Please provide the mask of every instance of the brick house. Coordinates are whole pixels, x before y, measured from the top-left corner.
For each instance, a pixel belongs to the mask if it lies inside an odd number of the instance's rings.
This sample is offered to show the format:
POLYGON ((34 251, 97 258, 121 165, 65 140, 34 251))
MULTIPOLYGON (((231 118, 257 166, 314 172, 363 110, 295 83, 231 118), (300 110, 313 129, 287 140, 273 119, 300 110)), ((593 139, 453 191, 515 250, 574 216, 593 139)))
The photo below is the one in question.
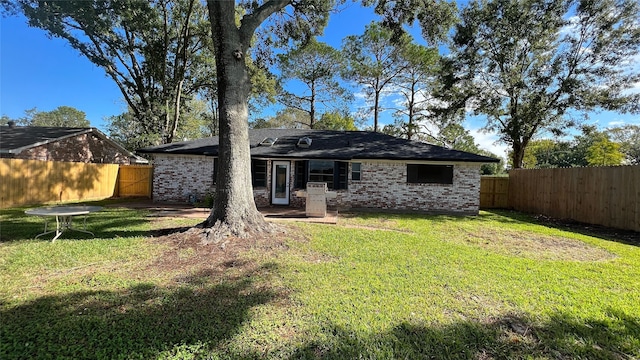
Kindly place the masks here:
MULTIPOLYGON (((251 168, 255 200, 258 207, 277 205, 304 206, 305 198, 295 197, 295 190, 305 188, 307 181, 326 182, 329 189, 337 191, 337 198, 329 200, 329 205, 341 209, 380 209, 464 214, 477 214, 479 210, 480 167, 484 163, 498 162, 497 159, 372 132, 358 131, 354 132, 299 129, 249 129, 252 162, 251 168)), ((218 143, 217 137, 143 148, 137 152, 152 155, 154 168, 153 185, 153 199, 157 202, 184 202, 194 195, 201 198, 215 189, 218 143)))
POLYGON ((16 126, 12 121, 6 126, 0 126, 0 157, 33 160, 97 163, 112 163, 119 164, 146 163, 146 160, 132 153, 117 143, 111 140, 96 128, 45 127, 27 126, 16 126))

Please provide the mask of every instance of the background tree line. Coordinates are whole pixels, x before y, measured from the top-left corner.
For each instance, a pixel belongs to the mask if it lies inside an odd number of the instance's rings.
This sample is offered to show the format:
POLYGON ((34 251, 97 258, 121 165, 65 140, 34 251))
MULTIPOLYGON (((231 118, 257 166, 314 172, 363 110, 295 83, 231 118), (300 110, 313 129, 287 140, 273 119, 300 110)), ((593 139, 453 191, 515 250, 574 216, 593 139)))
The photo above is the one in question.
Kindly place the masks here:
MULTIPOLYGON (((365 5, 376 5, 383 21, 368 24, 361 35, 346 35, 339 50, 312 37, 300 42, 286 41, 260 30, 253 37, 252 55, 243 58, 249 70, 251 127, 307 128, 348 130, 367 129, 456 149, 496 156, 480 149, 462 123, 468 113, 485 117, 487 130, 495 131, 511 147, 509 164, 513 167, 638 163, 629 144, 638 126, 584 133, 583 138, 597 132, 616 145, 600 146, 608 152, 604 160, 587 160, 586 154, 560 157, 567 142, 557 141, 552 152, 542 136, 560 137, 581 126, 568 111, 587 112, 598 108, 638 113, 639 94, 627 91, 640 80, 640 76, 629 60, 637 56, 640 36, 637 2, 624 0, 588 1, 548 0, 474 0, 458 11, 453 3, 439 2, 429 15, 413 0, 394 8, 390 2, 363 1, 365 5), (400 16, 436 16, 440 25, 421 26, 427 45, 420 45, 402 28, 400 16), (364 94, 367 106, 353 110, 354 91, 364 94), (278 104, 283 108, 271 116, 260 116, 264 107, 278 104), (379 125, 382 111, 393 112, 394 123, 379 125), (385 108, 389 95, 396 96, 392 108, 385 108), (275 55, 271 45, 280 45, 285 50, 275 55), (449 46, 447 57, 442 55, 442 44, 449 46), (556 157, 548 159, 543 156, 544 151, 556 157), (398 10, 394 18, 388 11, 398 10)), ((133 0, 93 1, 90 8, 85 1, 48 2, 34 6, 34 1, 25 0, 3 5, 5 12, 22 11, 32 26, 43 28, 52 36, 61 37, 100 68, 119 86, 129 110, 108 120, 108 135, 131 149, 214 135, 218 132, 218 92, 211 26, 206 4, 195 0, 158 0, 145 3, 133 0)), ((37 124, 37 110, 31 108, 19 122, 37 124)), ((236 23, 251 9, 239 3, 235 11, 236 23)), ((71 111, 63 106, 53 112, 71 111)))
MULTIPOLYGON (((379 131, 380 95, 400 88, 406 101, 399 103, 397 132, 405 137, 423 136, 444 139, 443 131, 460 132, 456 125, 469 111, 486 119, 486 129, 499 133, 501 141, 511 146, 512 167, 521 168, 526 149, 532 141, 546 133, 561 135, 576 125, 569 114, 573 111, 587 114, 595 109, 640 112, 640 94, 631 91, 640 78, 634 59, 640 49, 640 4, 634 0, 472 0, 458 13, 455 2, 408 0, 362 0, 363 5, 372 6, 382 22, 369 25, 363 34, 345 38, 342 56, 346 64, 340 75, 362 88, 371 106, 362 110, 372 117, 373 131, 379 131), (412 42, 404 25, 418 24, 426 44, 433 49, 408 49, 412 42), (427 56, 448 39, 450 48, 447 56, 427 56), (407 69, 421 68, 411 61, 425 62, 426 77, 411 75, 407 69), (424 84, 422 92, 412 84, 424 84)), ((253 1, 200 0, 70 0, 66 1, 4 0, 0 3, 5 12, 22 12, 32 26, 44 29, 50 36, 61 37, 100 68, 117 84, 129 108, 120 123, 146 143, 170 143, 175 139, 189 100, 199 99, 211 106, 210 126, 219 132, 219 163, 214 206, 201 234, 206 240, 230 235, 243 236, 249 231, 268 231, 269 227, 256 208, 251 184, 248 127, 251 99, 271 101, 269 89, 275 88, 269 66, 275 63, 274 47, 294 57, 321 34, 332 12, 347 0, 275 0, 253 1)), ((315 108, 324 102, 314 95, 315 76, 323 76, 322 70, 316 75, 303 72, 288 74, 312 87, 306 93, 274 91, 285 105, 307 116, 309 128, 315 126, 317 115, 328 111, 315 108)))

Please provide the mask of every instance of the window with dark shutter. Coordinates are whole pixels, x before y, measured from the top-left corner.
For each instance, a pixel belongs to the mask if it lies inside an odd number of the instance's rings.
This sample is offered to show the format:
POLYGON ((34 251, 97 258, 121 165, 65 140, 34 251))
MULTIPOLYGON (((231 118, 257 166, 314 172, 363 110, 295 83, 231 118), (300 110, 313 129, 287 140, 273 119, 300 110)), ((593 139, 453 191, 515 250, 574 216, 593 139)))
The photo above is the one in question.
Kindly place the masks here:
POLYGON ((306 187, 308 173, 307 168, 308 170, 308 161, 296 161, 295 166, 295 188, 301 189, 305 189, 306 187))

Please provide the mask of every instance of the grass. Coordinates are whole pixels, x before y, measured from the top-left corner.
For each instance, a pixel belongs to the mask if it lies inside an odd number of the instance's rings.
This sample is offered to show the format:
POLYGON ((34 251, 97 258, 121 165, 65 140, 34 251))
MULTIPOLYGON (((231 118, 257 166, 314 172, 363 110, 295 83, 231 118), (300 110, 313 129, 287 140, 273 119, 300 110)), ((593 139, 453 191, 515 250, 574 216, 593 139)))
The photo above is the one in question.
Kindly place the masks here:
POLYGON ((42 224, 35 219, 23 216, 24 209, 3 210, 0 225, 0 358, 159 358, 163 359, 336 358, 394 359, 399 358, 489 359, 531 358, 640 359, 640 247, 543 225, 528 216, 509 212, 483 212, 477 217, 464 217, 370 214, 348 214, 337 225, 299 224, 290 227, 286 237, 270 236, 223 249, 202 245, 178 236, 158 237, 158 230, 193 225, 197 220, 153 218, 145 211, 108 206, 100 217, 90 217, 88 226, 96 233, 96 240, 74 232, 54 242, 30 239, 42 224))

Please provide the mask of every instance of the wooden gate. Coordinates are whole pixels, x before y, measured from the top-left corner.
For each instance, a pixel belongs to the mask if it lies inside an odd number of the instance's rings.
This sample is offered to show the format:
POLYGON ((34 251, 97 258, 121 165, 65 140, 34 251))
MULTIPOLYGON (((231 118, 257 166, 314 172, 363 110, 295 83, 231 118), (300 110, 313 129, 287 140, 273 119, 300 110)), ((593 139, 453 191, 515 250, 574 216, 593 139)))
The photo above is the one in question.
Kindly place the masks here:
POLYGON ((119 169, 118 184, 118 196, 123 197, 146 197, 151 198, 152 194, 152 183, 153 165, 121 165, 119 169))
POLYGON ((480 208, 508 208, 509 204, 509 177, 501 176, 481 176, 480 197, 480 208))

